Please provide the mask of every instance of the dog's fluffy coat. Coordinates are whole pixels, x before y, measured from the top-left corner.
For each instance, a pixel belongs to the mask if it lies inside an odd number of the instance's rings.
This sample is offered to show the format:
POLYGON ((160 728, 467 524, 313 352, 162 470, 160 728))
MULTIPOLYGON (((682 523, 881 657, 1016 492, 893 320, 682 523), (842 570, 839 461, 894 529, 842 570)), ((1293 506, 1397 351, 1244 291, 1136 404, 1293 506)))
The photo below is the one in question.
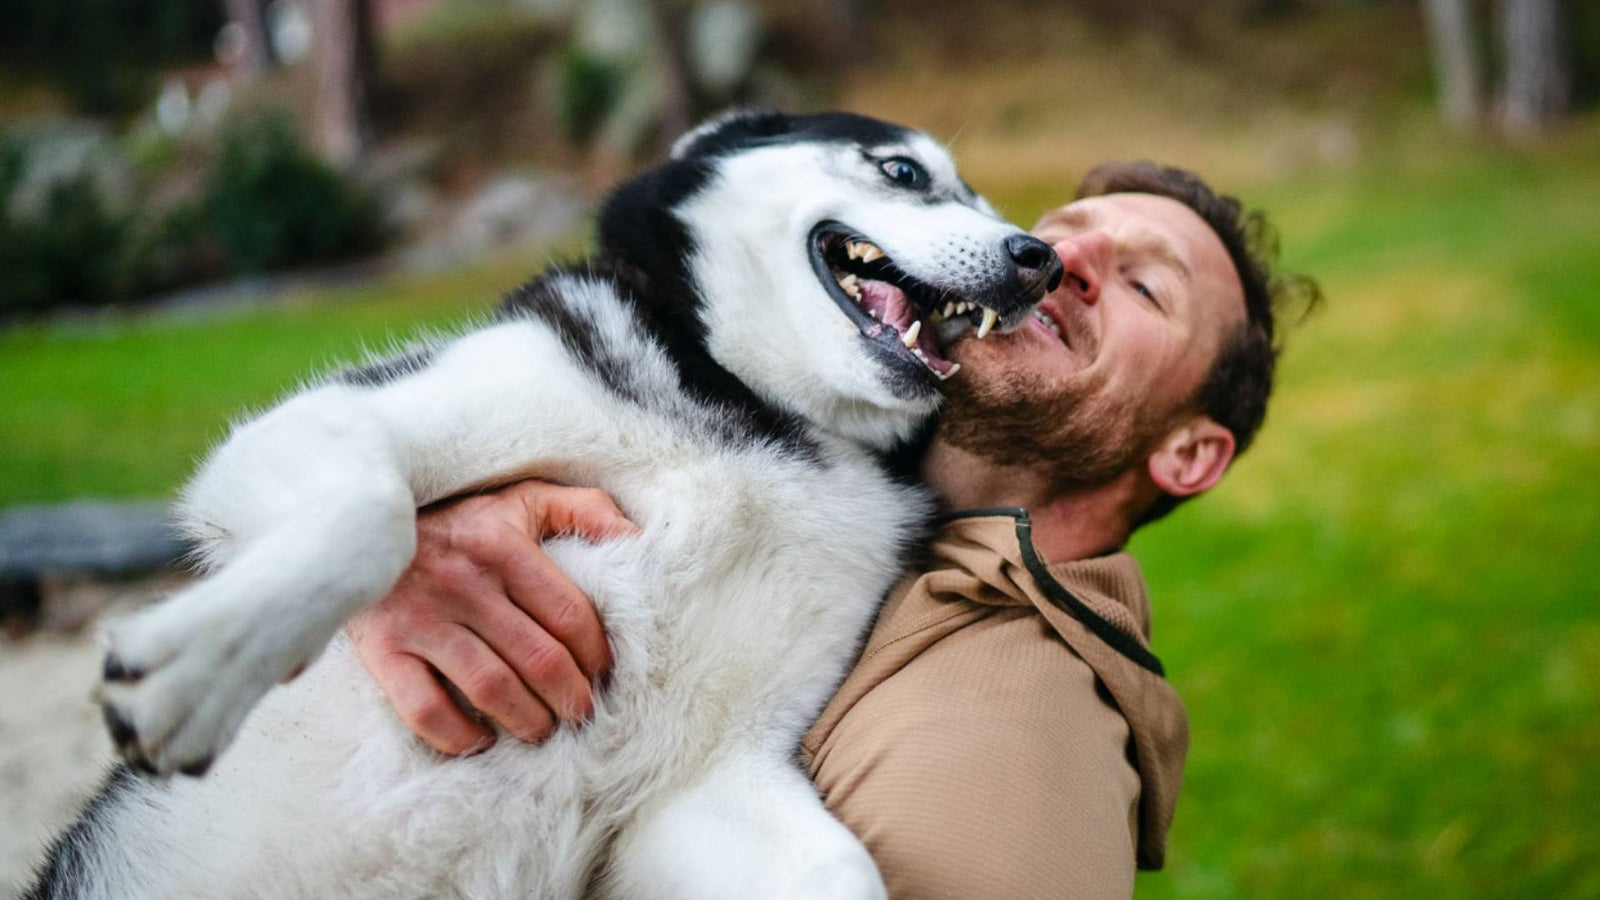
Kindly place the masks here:
POLYGON ((818 222, 843 221, 887 251, 902 272, 954 296, 983 296, 1013 323, 1032 300, 1004 246, 1018 234, 959 182, 945 153, 925 135, 855 115, 725 117, 683 138, 669 163, 620 188, 602 212, 598 260, 548 274, 514 293, 487 326, 327 380, 236 429, 185 492, 184 521, 207 550, 208 578, 114 630, 101 699, 122 753, 142 768, 205 776, 151 781, 120 767, 51 854, 32 897, 579 897, 881 897, 884 890, 862 845, 826 812, 792 758, 799 735, 827 698, 931 508, 922 490, 888 472, 884 457, 917 432, 934 410, 937 382, 891 345, 897 335, 867 334, 843 314, 808 253, 818 222), (640 535, 594 544, 555 540, 548 552, 598 604, 616 665, 591 720, 536 747, 505 739, 477 757, 441 760, 405 733, 338 633, 344 620, 391 588, 413 555, 417 506, 526 475, 604 488, 642 529, 640 535), (918 186, 885 178, 884 159, 911 159, 926 176, 918 186), (268 689, 311 659, 318 661, 287 689, 268 689))

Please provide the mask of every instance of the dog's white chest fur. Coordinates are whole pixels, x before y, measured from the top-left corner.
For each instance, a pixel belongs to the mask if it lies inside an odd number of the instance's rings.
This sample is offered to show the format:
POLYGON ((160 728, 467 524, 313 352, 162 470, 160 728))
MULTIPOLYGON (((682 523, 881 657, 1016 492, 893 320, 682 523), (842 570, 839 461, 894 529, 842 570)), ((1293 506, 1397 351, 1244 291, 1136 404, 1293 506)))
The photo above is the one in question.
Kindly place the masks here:
MULTIPOLYGON (((771 773, 740 774, 745 760, 787 756, 844 672, 855 636, 869 626, 880 588, 894 577, 907 533, 926 512, 919 492, 891 484, 861 453, 843 452, 825 463, 750 449, 709 453, 695 462, 664 468, 643 459, 606 483, 642 533, 596 545, 568 540, 549 543, 548 552, 597 600, 617 664, 588 725, 562 729, 542 747, 505 738, 482 755, 441 763, 400 726, 341 640, 293 686, 268 695, 235 744, 201 783, 174 783, 180 807, 160 831, 167 840, 229 846, 236 856, 203 880, 229 879, 240 894, 373 896, 574 896, 590 880, 613 896, 652 896, 653 888, 625 866, 593 872, 627 825, 698 782, 712 792, 761 790, 771 773)), ((712 855, 729 871, 767 857, 738 854, 722 824, 696 831, 697 816, 674 815, 670 834, 631 832, 633 845, 670 840, 712 855)), ((838 844, 832 822, 799 817, 785 824, 795 872, 815 867, 805 848, 838 844)), ((776 872, 750 871, 736 882, 765 891, 781 880, 776 872)), ((194 883, 181 869, 171 884, 194 883)), ((639 846, 613 857, 637 856, 639 846)))

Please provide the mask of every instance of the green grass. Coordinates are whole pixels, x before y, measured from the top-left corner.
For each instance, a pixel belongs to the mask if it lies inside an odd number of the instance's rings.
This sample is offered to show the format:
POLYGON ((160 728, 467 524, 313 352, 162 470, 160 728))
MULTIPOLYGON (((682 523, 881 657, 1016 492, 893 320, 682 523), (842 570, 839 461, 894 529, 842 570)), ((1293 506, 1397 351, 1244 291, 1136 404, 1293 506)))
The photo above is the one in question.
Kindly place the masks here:
POLYGON ((69 327, 28 327, 0 335, 0 506, 81 496, 169 496, 191 469, 193 459, 225 433, 228 422, 246 410, 266 405, 311 375, 360 359, 364 348, 383 348, 427 328, 447 328, 491 308, 498 297, 541 264, 538 260, 508 261, 445 275, 414 279, 392 278, 370 285, 291 297, 281 305, 242 314, 223 313, 187 320, 108 317, 69 327))

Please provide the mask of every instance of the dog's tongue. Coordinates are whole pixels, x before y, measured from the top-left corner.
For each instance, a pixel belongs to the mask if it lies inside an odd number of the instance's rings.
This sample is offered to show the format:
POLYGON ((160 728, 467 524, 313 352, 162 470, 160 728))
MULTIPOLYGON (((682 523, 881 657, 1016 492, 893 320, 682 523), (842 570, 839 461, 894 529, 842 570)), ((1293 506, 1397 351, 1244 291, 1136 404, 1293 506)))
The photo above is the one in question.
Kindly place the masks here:
MULTIPOLYGON (((857 283, 861 293, 859 302, 862 307, 875 315, 878 321, 893 327, 903 335, 917 318, 916 311, 903 291, 894 285, 875 280, 862 280, 857 283)), ((952 366, 951 362, 942 356, 934 333, 936 329, 926 326, 918 333, 917 346, 933 369, 941 373, 948 372, 952 366)))
POLYGON ((914 312, 908 299, 903 291, 893 285, 878 280, 862 280, 857 283, 861 293, 859 302, 861 306, 869 312, 874 314, 878 321, 892 326, 903 333, 909 328, 914 318, 914 312))

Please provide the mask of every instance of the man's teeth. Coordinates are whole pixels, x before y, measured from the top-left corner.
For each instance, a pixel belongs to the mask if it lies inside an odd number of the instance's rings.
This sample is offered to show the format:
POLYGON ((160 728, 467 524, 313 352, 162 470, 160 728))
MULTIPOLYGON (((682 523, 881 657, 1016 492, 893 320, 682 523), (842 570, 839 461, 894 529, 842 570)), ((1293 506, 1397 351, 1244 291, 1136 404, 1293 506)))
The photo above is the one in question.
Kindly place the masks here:
POLYGON ((846 250, 850 259, 858 259, 864 262, 871 262, 884 257, 885 253, 873 243, 867 241, 853 242, 846 242, 846 250))
POLYGON ((981 339, 985 338, 992 329, 998 320, 999 316, 998 312, 989 308, 985 308, 983 314, 982 320, 977 331, 977 337, 981 339))
POLYGON ((1042 311, 1035 309, 1032 315, 1043 324, 1054 334, 1059 338, 1061 335, 1060 328, 1052 318, 1042 311))

